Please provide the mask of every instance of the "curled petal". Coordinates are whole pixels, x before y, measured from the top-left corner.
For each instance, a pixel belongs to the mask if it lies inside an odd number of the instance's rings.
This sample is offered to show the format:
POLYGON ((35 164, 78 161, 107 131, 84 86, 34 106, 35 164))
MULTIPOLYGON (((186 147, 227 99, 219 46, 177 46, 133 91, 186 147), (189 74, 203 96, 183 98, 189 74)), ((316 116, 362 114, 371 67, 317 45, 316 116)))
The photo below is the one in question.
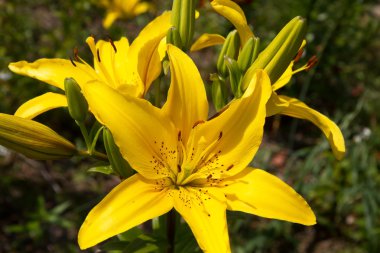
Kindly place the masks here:
POLYGON ((194 52, 195 51, 201 50, 201 49, 217 45, 220 45, 224 43, 225 39, 224 37, 218 34, 202 34, 192 45, 190 49, 190 51, 194 52))

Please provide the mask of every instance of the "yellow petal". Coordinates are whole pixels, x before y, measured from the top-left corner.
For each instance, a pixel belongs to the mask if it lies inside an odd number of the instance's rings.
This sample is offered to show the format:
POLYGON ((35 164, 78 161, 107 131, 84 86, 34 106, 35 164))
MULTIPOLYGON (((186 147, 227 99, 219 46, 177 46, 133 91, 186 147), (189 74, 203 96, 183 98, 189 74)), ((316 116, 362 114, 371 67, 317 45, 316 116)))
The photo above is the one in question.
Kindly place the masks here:
POLYGON ((160 55, 157 49, 161 41, 166 35, 167 31, 170 27, 170 12, 165 12, 160 16, 155 19, 151 22, 142 30, 138 36, 131 45, 128 55, 128 61, 130 66, 135 66, 135 71, 134 69, 131 73, 133 76, 136 70, 142 83, 141 84, 144 91, 147 92, 152 82, 158 77, 161 72, 161 61, 160 55))
POLYGON ((293 73, 293 69, 294 61, 291 61, 290 65, 288 67, 282 75, 272 86, 273 91, 275 91, 281 88, 287 84, 290 80, 292 77, 293 73))
POLYGON ((149 3, 145 2, 141 2, 143 3, 139 3, 135 6, 134 11, 133 10, 135 16, 139 15, 146 12, 151 9, 153 9, 153 5, 149 3))
POLYGON ((222 188, 225 194, 226 194, 228 209, 234 211, 241 211, 268 218, 283 220, 306 225, 314 225, 316 222, 316 218, 310 207, 305 200, 288 185, 276 177, 260 169, 246 168, 245 170, 231 178, 224 181, 227 186, 222 188))
POLYGON ((266 112, 266 104, 271 92, 271 87, 268 75, 263 71, 258 71, 252 79, 250 85, 241 98, 233 101, 225 111, 213 119, 203 124, 199 124, 194 130, 195 154, 195 158, 190 157, 191 162, 198 164, 197 172, 190 176, 189 180, 208 177, 217 178, 224 178, 238 173, 250 163, 259 147, 261 143, 263 134, 263 127, 265 122, 266 112), (209 146, 206 154, 203 148, 199 148, 203 146, 209 146), (204 162, 198 162, 199 159, 204 162))
POLYGON ((145 179, 140 175, 136 174, 125 180, 113 189, 98 205, 93 208, 86 218, 80 229, 78 237, 78 242, 81 249, 85 249, 95 245, 109 238, 132 228, 148 220, 166 213, 173 207, 173 203, 172 199, 168 194, 168 190, 158 188, 155 181, 149 181, 145 179))
POLYGON ((211 6, 215 9, 214 10, 227 19, 234 25, 238 32, 241 40, 241 45, 243 46, 246 42, 247 40, 253 36, 254 36, 252 32, 247 23, 247 21, 243 11, 240 7, 239 5, 232 1, 228 0, 215 0, 211 2, 211 6))
POLYGON ((230 252, 227 223, 226 220, 226 210, 225 197, 219 189, 213 188, 204 188, 180 187, 179 190, 173 191, 172 192, 174 200, 174 207, 179 212, 190 227, 201 249, 205 252, 213 252, 221 253, 230 252))
POLYGON ((224 43, 225 39, 224 37, 218 34, 202 34, 192 45, 190 49, 192 52, 200 50, 211 46, 220 45, 224 43))
POLYGON ((283 109, 280 113, 286 115, 297 118, 309 120, 310 121, 319 128, 320 128, 328 140, 329 142, 335 157, 339 160, 342 159, 345 153, 345 144, 343 135, 341 131, 337 125, 326 116, 313 109, 309 107, 305 104, 297 99, 284 96, 279 96, 280 98, 289 102, 289 106, 283 109))
POLYGON ((88 66, 78 62, 75 62, 76 67, 69 60, 59 59, 39 59, 32 63, 29 63, 25 61, 21 61, 9 64, 9 69, 15 73, 31 77, 47 83, 51 85, 55 86, 63 90, 64 88, 64 79, 68 77, 72 77, 77 81, 80 86, 85 83, 92 79, 96 79, 97 77, 93 69, 88 66))
POLYGON ((61 107, 67 107, 67 101, 66 96, 56 93, 49 92, 42 95, 41 95, 29 100, 20 106, 15 113, 15 116, 21 117, 27 119, 32 119, 37 116, 49 110, 61 107))
POLYGON ((103 26, 106 30, 107 29, 113 24, 116 19, 120 17, 120 12, 112 11, 108 12, 107 12, 106 16, 103 21, 103 26))
POLYGON ((135 170, 142 174, 144 177, 153 179, 173 176, 172 172, 169 168, 176 168, 176 161, 177 135, 176 130, 171 120, 163 114, 161 110, 150 104, 147 100, 121 95, 117 91, 102 83, 95 81, 87 84, 82 90, 89 104, 91 110, 97 119, 105 125, 111 132, 123 156, 135 170))
POLYGON ((208 105, 206 93, 202 79, 197 68, 191 59, 186 54, 176 47, 172 45, 169 45, 167 50, 170 61, 171 77, 171 84, 169 89, 167 101, 163 107, 163 111, 167 116, 171 118, 175 125, 181 132, 184 143, 186 143, 192 126, 197 122, 206 120, 208 115, 208 105))
POLYGON ((289 107, 289 102, 286 100, 277 95, 275 92, 272 92, 272 94, 270 98, 267 103, 266 107, 266 111, 267 117, 273 116, 273 115, 281 113, 285 108, 289 107))

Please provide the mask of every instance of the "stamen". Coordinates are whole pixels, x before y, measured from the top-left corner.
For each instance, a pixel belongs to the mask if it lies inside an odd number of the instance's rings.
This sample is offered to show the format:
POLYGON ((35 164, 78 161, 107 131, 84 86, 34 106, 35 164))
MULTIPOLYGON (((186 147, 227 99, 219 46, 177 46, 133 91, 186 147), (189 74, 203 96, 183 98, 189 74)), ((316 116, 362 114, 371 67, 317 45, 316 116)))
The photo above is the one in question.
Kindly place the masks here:
POLYGON ((79 52, 77 47, 76 46, 73 50, 74 55, 74 59, 77 61, 79 61, 78 52, 79 52))
POLYGON ((218 140, 219 141, 221 139, 223 134, 222 131, 219 133, 218 140))
POLYGON ((198 121, 196 121, 193 126, 192 128, 194 128, 198 125, 203 123, 206 121, 200 120, 198 121))
POLYGON ((100 54, 99 53, 99 49, 97 49, 97 57, 99 62, 101 62, 100 54))
POLYGON ((309 70, 317 64, 318 60, 316 56, 315 55, 311 57, 308 61, 306 65, 306 69, 304 70, 308 71, 309 70))
POLYGON ((301 51, 300 49, 294 59, 294 63, 298 62, 300 59, 304 51, 302 48, 301 51))
POLYGON ((228 171, 232 169, 234 165, 232 164, 225 170, 228 171))
POLYGON ((76 67, 77 67, 77 66, 71 57, 70 56, 70 60, 73 66, 76 67))
POLYGON ((109 37, 109 41, 115 52, 116 53, 117 53, 117 49, 112 39, 109 37))
POLYGON ((180 140, 181 142, 181 131, 178 132, 178 138, 177 136, 179 142, 180 140))
POLYGON ((182 170, 181 167, 179 164, 177 166, 178 172, 179 174, 182 170))

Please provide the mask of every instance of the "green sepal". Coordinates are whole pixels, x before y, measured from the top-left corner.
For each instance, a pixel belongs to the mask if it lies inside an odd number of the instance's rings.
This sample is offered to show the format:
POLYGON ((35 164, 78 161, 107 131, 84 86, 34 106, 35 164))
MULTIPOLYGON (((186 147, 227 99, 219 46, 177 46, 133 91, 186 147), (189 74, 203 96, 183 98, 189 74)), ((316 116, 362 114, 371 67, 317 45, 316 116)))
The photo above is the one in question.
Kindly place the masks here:
POLYGON ((251 37, 245 44, 240 53, 239 54, 237 62, 242 72, 245 73, 247 70, 252 64, 256 59, 258 55, 258 51, 260 39, 257 37, 251 37))
POLYGON ((235 98, 238 98, 242 96, 241 86, 242 74, 237 61, 226 56, 225 57, 225 63, 229 71, 229 75, 231 90, 233 93, 235 98))
POLYGON ((64 81, 65 91, 67 99, 69 112, 71 117, 75 120, 79 122, 84 122, 87 116, 88 112, 88 104, 86 100, 81 91, 81 89, 77 82, 72 78, 66 78, 64 81))
POLYGON ((108 158, 109 161, 115 173, 119 175, 122 178, 127 178, 131 176, 134 172, 130 166, 127 162, 123 157, 119 149, 115 143, 111 132, 106 128, 104 128, 103 131, 103 138, 104 144, 108 158))
POLYGON ((218 72, 221 77, 226 78, 228 75, 228 70, 225 64, 225 60, 224 60, 226 56, 232 59, 236 59, 237 55, 238 55, 240 46, 240 39, 237 30, 234 30, 229 33, 223 45, 217 61, 217 68, 218 72))
POLYGON ((303 18, 299 17, 295 17, 283 27, 283 28, 267 47, 260 53, 257 59, 256 59, 248 70, 246 76, 243 81, 243 88, 246 89, 252 76, 257 69, 264 69, 268 74, 272 83, 275 83, 278 79, 282 75, 289 65, 297 53, 306 35, 306 22, 303 18))
POLYGON ((51 160, 68 158, 77 154, 76 147, 70 142, 50 128, 42 124, 32 120, 26 119, 11 115, 0 113, 0 144, 6 147, 16 151, 30 158, 38 160, 51 160))

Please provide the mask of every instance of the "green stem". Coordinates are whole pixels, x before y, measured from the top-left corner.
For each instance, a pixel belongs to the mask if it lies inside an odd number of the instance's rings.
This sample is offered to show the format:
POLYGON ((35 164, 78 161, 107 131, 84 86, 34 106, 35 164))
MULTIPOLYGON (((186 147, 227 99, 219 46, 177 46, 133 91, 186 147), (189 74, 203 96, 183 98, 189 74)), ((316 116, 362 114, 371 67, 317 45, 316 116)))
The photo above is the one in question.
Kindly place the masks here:
POLYGON ((78 153, 78 155, 87 157, 91 157, 102 161, 107 161, 108 163, 108 158, 106 154, 99 152, 94 150, 90 152, 89 150, 79 150, 78 153))
POLYGON ((167 217, 167 234, 168 244, 167 253, 174 253, 175 245, 175 232, 176 218, 176 214, 173 208, 168 214, 167 217))
POLYGON ((88 132, 83 122, 76 121, 76 122, 80 129, 85 141, 87 149, 88 149, 90 153, 92 152, 91 148, 91 144, 92 144, 88 134, 88 132))

